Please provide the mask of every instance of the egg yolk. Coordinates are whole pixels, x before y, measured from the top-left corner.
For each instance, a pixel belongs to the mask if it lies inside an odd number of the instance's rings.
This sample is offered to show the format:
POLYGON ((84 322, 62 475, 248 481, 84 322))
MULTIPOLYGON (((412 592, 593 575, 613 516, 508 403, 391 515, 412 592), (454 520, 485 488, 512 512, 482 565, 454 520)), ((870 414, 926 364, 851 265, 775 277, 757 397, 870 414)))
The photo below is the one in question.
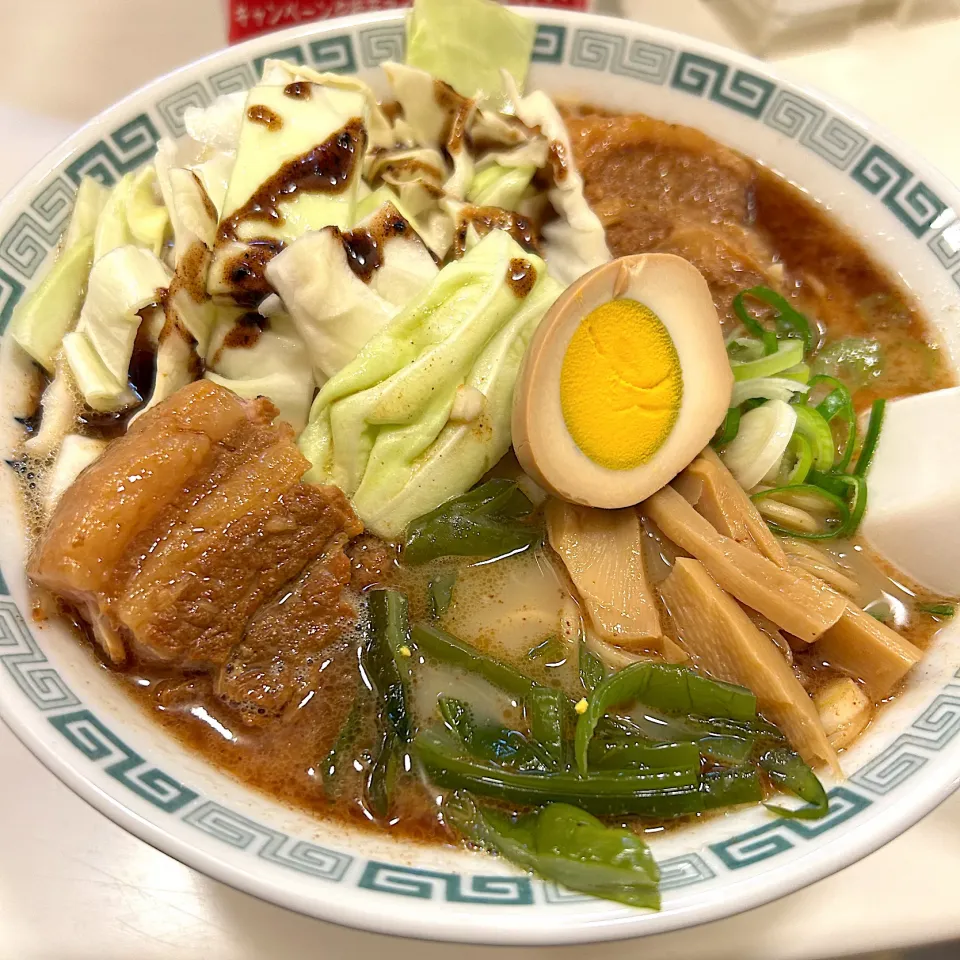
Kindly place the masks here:
POLYGON ((649 308, 632 299, 619 299, 606 302, 586 316, 573 334, 563 360, 560 377, 560 401, 566 426, 579 449, 595 463, 612 470, 629 470, 648 462, 667 439, 679 415, 683 388, 678 352, 664 324, 649 308))

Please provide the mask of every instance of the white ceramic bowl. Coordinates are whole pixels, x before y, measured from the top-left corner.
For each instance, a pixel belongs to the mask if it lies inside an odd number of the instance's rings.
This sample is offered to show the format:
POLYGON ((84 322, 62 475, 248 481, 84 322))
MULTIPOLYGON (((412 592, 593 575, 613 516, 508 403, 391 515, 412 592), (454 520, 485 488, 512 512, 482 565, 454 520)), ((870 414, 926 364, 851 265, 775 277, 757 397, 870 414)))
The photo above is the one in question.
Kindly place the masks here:
MULTIPOLYGON (((663 910, 651 914, 572 894, 480 854, 402 843, 315 820, 258 795, 183 750, 137 709, 65 629, 32 624, 24 574, 24 537, 13 472, 3 471, 0 486, 0 714, 36 756, 75 791, 122 826, 176 858, 231 885, 298 911, 357 927, 408 936, 499 943, 560 943, 653 934, 718 918, 770 901, 852 863, 911 826, 956 788, 960 774, 960 628, 947 630, 900 695, 843 761, 849 780, 831 785, 831 813, 816 822, 778 820, 758 807, 653 840, 663 872, 663 910)), ((910 149, 826 98, 782 80, 757 61, 700 41, 627 21, 541 11, 529 87, 694 126, 775 169, 829 208, 915 294, 955 358, 960 354, 960 193, 910 149)), ((149 158, 160 135, 180 135, 184 108, 251 85, 267 55, 357 74, 382 89, 378 63, 403 57, 403 19, 390 14, 350 18, 286 31, 221 52, 150 84, 95 119, 38 165, 0 206, 0 325, 5 326, 16 303, 44 274, 83 172, 111 181, 149 158)), ((0 442, 7 458, 17 437, 25 365, 5 336, 0 365, 3 386, 0 442)))

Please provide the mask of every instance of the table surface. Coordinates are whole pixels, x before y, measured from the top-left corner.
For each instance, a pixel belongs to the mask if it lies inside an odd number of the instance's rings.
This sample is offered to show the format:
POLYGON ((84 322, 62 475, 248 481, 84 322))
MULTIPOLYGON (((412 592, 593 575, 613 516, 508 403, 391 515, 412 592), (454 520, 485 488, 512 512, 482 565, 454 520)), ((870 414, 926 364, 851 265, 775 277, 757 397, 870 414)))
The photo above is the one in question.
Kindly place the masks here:
MULTIPOLYGON (((360 933, 290 913, 206 878, 129 835, 83 803, 51 775, 0 724, 0 823, 0 960, 168 960, 173 957, 212 960, 291 960, 305 956, 371 956, 387 950, 396 959, 440 960, 450 948, 360 933)), ((149 79, 222 45, 223 25, 221 0, 4 0, 0 5, 0 144, 0 192, 83 120, 149 79)), ((795 960, 833 956, 960 937, 960 913, 953 892, 960 887, 960 796, 956 796, 903 836, 860 863, 801 892, 741 916, 644 942, 644 960, 795 960)), ((949 175, 960 180, 960 138, 955 133, 953 96, 960 76, 960 20, 897 27, 883 20, 862 25, 848 42, 776 59, 785 75, 833 93, 914 145, 949 175)), ((622 0, 627 15, 735 46, 736 42, 711 8, 700 0, 622 0)), ((639 945, 631 942, 588 948, 596 960, 633 956, 639 945)), ((570 956, 574 948, 497 950, 497 958, 570 956)), ((457 952, 465 960, 494 956, 490 949, 466 946, 457 952)))

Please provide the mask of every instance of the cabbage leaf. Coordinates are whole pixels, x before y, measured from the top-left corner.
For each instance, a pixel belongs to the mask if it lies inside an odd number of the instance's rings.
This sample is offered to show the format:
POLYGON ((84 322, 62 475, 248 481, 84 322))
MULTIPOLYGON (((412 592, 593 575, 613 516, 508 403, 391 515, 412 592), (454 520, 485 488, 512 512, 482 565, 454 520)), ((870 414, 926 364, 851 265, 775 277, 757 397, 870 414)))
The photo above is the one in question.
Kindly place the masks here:
POLYGON ((376 95, 370 86, 354 76, 327 72, 319 72, 308 66, 294 64, 281 60, 267 59, 264 64, 261 84, 285 85, 297 81, 303 81, 359 93, 363 96, 367 109, 367 128, 370 148, 385 149, 393 146, 394 140, 392 127, 381 107, 376 95))
POLYGON ((486 166, 475 174, 467 192, 467 201, 478 206, 495 206, 510 211, 516 211, 536 172, 536 166, 525 166, 507 167, 495 162, 486 166))
POLYGON ((159 193, 157 174, 154 165, 148 165, 138 171, 130 185, 126 203, 126 219, 131 234, 135 242, 149 249, 158 257, 161 252, 170 220, 168 209, 159 193))
POLYGON ((173 231, 174 239, 174 264, 178 266, 189 250, 198 242, 208 249, 213 249, 216 234, 217 218, 214 207, 198 175, 183 165, 177 146, 173 141, 165 139, 159 142, 155 163, 157 181, 173 231))
POLYGON ((334 228, 304 235, 267 264, 266 276, 281 298, 306 345, 318 384, 324 382, 353 360, 364 345, 395 316, 401 306, 426 287, 437 276, 437 268, 423 244, 414 237, 389 236, 381 244, 382 265, 374 271, 368 284, 358 277, 349 264, 343 238, 334 228))
POLYGON ((237 155, 220 218, 220 226, 235 217, 232 228, 235 239, 220 239, 215 248, 208 283, 209 292, 216 296, 249 296, 250 292, 235 275, 237 258, 252 254, 257 262, 264 258, 263 240, 278 246, 291 242, 307 232, 332 224, 344 230, 354 223, 363 157, 359 157, 343 190, 330 193, 299 189, 276 202, 276 218, 245 217, 242 210, 259 189, 279 173, 286 164, 304 156, 345 128, 353 119, 368 123, 366 100, 362 92, 337 85, 304 82, 310 96, 300 97, 286 95, 284 85, 258 85, 250 91, 241 128, 237 155), (271 122, 257 121, 258 113, 271 122))
POLYGON ((233 380, 207 370, 205 378, 232 391, 239 396, 246 399, 254 399, 258 397, 267 397, 277 407, 279 419, 286 421, 293 427, 295 435, 299 434, 306 423, 311 400, 313 384, 312 378, 305 380, 293 377, 287 371, 269 373, 257 378, 233 380))
POLYGON ((95 262, 111 251, 119 247, 136 243, 130 230, 127 219, 127 203, 134 180, 134 173, 127 173, 111 189, 97 222, 94 238, 94 258, 95 262))
POLYGON ((64 352, 59 350, 55 359, 55 375, 43 392, 41 399, 42 412, 39 430, 24 441, 24 449, 27 454, 39 460, 47 459, 56 451, 63 439, 74 427, 80 410, 79 393, 65 358, 64 352))
POLYGON ((543 227, 544 250, 551 274, 567 286, 590 270, 612 259, 606 240, 604 227, 585 199, 583 179, 573 164, 573 154, 566 126, 551 99, 541 91, 536 91, 521 99, 514 90, 516 116, 529 128, 538 128, 549 141, 555 144, 567 162, 566 174, 549 189, 548 198, 560 217, 543 227))
POLYGON ((516 14, 489 0, 460 0, 456 4, 446 0, 415 0, 407 25, 407 64, 421 69, 446 82, 462 95, 502 105, 507 97, 501 71, 507 71, 521 90, 525 81, 533 48, 536 26, 533 20, 516 14))
POLYGON ((153 253, 138 247, 125 245, 111 251, 95 263, 90 272, 88 290, 76 329, 64 337, 63 343, 68 363, 86 401, 94 410, 107 411, 120 409, 136 401, 128 386, 128 371, 140 319, 139 310, 161 300, 170 281, 169 272, 153 253))
POLYGON ((19 346, 50 373, 54 373, 55 357, 64 336, 75 323, 81 308, 94 255, 94 238, 99 217, 112 191, 93 178, 84 176, 79 184, 70 219, 54 263, 37 287, 18 306, 10 325, 10 333, 19 346))
POLYGON ((231 345, 229 334, 239 326, 249 322, 250 315, 238 310, 222 308, 208 351, 206 377, 246 398, 266 396, 278 407, 280 417, 290 423, 297 434, 304 428, 315 387, 311 363, 303 341, 289 317, 281 313, 262 318, 257 324, 255 338, 241 338, 243 345, 231 345))
POLYGON ((475 101, 448 88, 443 96, 438 95, 436 78, 426 71, 386 61, 383 65, 394 95, 402 108, 403 118, 397 125, 398 130, 417 145, 435 148, 444 147, 453 161, 453 171, 443 186, 444 193, 456 199, 464 199, 474 171, 474 159, 467 148, 465 134, 471 123, 476 109, 475 101))
POLYGON ((370 530, 386 538, 399 538, 409 521, 470 488, 509 448, 513 389, 525 348, 537 324, 561 290, 538 257, 527 253, 505 232, 493 231, 462 259, 443 267, 435 281, 365 345, 356 358, 321 389, 311 409, 310 420, 299 445, 313 465, 305 479, 338 484, 351 498, 358 513, 370 530), (511 260, 525 259, 537 279, 526 297, 516 295, 508 278, 511 260), (483 394, 483 402, 475 405, 476 420, 450 421, 461 386, 483 394))
POLYGON ((47 477, 44 499, 44 507, 48 517, 52 511, 63 494, 72 484, 84 469, 98 459, 108 445, 105 440, 71 433, 64 437, 47 477))
POLYGON ((54 371, 54 357, 65 335, 73 325, 80 311, 93 258, 94 243, 93 236, 89 234, 75 241, 60 254, 52 267, 35 290, 17 307, 10 325, 10 334, 21 348, 50 373, 54 371))
POLYGON ((77 190, 69 224, 61 240, 60 249, 65 251, 78 241, 94 234, 97 222, 110 194, 110 189, 91 176, 83 176, 77 190))

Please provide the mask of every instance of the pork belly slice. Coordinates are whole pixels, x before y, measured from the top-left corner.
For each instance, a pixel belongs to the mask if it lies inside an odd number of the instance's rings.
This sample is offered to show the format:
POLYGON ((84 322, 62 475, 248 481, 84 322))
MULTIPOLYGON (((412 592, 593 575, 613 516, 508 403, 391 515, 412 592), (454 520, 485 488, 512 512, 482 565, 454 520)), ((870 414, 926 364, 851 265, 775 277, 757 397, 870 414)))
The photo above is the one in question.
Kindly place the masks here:
MULTIPOLYGON (((140 658, 160 660, 189 669, 219 669, 239 647, 242 662, 252 664, 262 628, 252 629, 258 611, 295 589, 299 577, 318 563, 347 564, 342 547, 363 529, 341 491, 299 482, 309 465, 297 449, 289 425, 271 423, 277 411, 267 400, 244 401, 209 381, 192 383, 138 419, 64 494, 28 565, 31 579, 74 604, 91 623, 110 657, 118 662, 132 649, 140 658)), ((307 653, 314 631, 290 638, 285 651, 276 644, 260 657, 289 657, 292 670, 307 653)))
POLYGON ((297 708, 313 688, 322 667, 322 651, 350 630, 356 619, 356 609, 343 595, 344 588, 351 582, 352 560, 343 552, 341 539, 335 539, 327 553, 309 565, 296 580, 260 608, 244 635, 217 673, 215 691, 219 697, 238 708, 245 723, 254 724, 297 708))
POLYGON ((604 224, 609 245, 615 256, 652 250, 668 239, 677 227, 693 224, 746 224, 750 219, 755 175, 749 161, 694 129, 637 114, 611 117, 589 116, 568 118, 567 123, 576 164, 585 181, 585 197, 604 224))
POLYGON ((139 655, 174 662, 190 668, 219 667, 244 636, 250 620, 261 606, 283 590, 315 558, 337 545, 340 551, 348 538, 362 530, 340 490, 297 483, 278 492, 264 478, 281 474, 283 465, 273 449, 266 451, 251 468, 240 471, 250 493, 243 497, 231 479, 224 484, 231 489, 228 496, 208 495, 222 501, 196 519, 205 498, 158 546, 111 609, 132 640, 139 655))
POLYGON ((80 475, 62 497, 30 559, 27 570, 33 580, 81 607, 90 599, 110 592, 116 568, 132 540, 151 527, 199 473, 206 470, 216 447, 248 418, 248 410, 228 391, 208 389, 205 380, 189 386, 133 423, 125 436, 111 443, 101 457, 80 475))

